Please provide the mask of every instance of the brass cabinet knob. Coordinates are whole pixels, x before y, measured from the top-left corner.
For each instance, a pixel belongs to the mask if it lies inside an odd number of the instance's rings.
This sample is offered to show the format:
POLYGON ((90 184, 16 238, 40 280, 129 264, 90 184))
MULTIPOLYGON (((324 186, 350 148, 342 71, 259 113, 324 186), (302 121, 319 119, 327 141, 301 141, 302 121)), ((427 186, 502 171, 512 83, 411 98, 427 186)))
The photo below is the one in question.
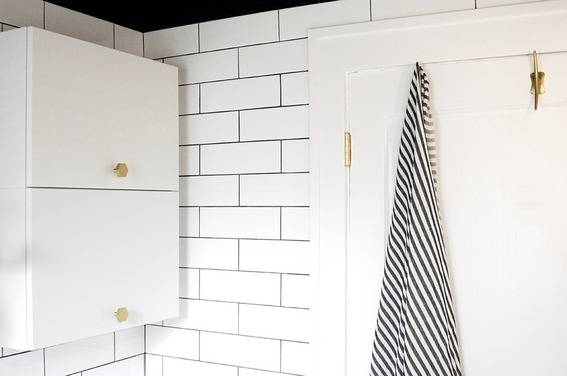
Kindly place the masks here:
POLYGON ((114 315, 119 322, 123 322, 127 320, 129 315, 128 311, 126 307, 119 307, 114 313, 114 315))
POLYGON ((117 177, 126 177, 128 173, 128 168, 126 163, 117 163, 114 169, 113 170, 117 177))

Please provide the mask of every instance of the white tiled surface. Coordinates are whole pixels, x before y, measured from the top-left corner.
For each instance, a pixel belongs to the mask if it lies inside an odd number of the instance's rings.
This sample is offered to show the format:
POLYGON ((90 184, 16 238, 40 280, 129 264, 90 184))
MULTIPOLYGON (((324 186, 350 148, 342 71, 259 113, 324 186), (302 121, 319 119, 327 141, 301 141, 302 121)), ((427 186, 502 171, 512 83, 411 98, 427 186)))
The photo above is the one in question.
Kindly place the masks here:
POLYGON ((310 277, 306 275, 282 275, 282 306, 308 308, 311 308, 312 289, 310 277))
POLYGON ((44 359, 42 349, 37 351, 29 352, 14 356, 12 356, 0 359, 0 375, 13 376, 44 376, 44 359))
POLYGON ((179 139, 181 145, 196 144, 201 144, 225 142, 234 142, 238 141, 239 128, 238 112, 223 112, 216 113, 182 116, 179 119, 180 136, 179 139))
POLYGON ((89 370, 82 372, 82 376, 140 376, 144 374, 144 355, 140 355, 135 357, 123 360, 100 367, 89 370))
POLYGON ((285 339, 296 341, 308 341, 310 332, 309 327, 309 310, 303 309, 276 307, 253 305, 240 305, 240 334, 269 338, 285 339))
POLYGON ((199 208, 180 208, 180 236, 199 236, 199 229, 200 225, 199 216, 199 208))
POLYGON ((144 56, 151 58, 160 58, 193 53, 198 52, 198 25, 188 25, 173 28, 149 32, 144 34, 144 56))
POLYGON ((232 174, 255 173, 265 173, 280 172, 280 143, 275 141, 268 141, 266 142, 258 142, 236 143, 212 145, 205 145, 201 146, 201 174, 232 174))
POLYGON ((180 148, 180 156, 179 167, 180 175, 199 175, 199 146, 184 146, 180 148))
POLYGON ((295 173, 293 174, 274 174, 244 175, 240 177, 240 204, 247 206, 309 206, 309 175, 304 173, 295 173))
POLYGON ((127 358, 142 354, 144 353, 144 327, 133 327, 135 328, 126 329, 121 331, 115 332, 115 359, 118 360, 127 358))
POLYGON ((162 372, 163 366, 163 357, 151 354, 145 354, 145 376, 163 376, 162 372))
POLYGON ((290 41, 265 44, 241 48, 239 57, 240 77, 265 75, 269 74, 307 70, 308 63, 307 58, 307 40, 304 39, 290 41))
POLYGON ((181 330, 167 327, 148 325, 146 328, 146 351, 152 354, 183 358, 188 359, 199 359, 199 331, 185 329, 181 330))
POLYGON ((143 56, 143 33, 127 28, 123 27, 119 25, 115 25, 115 30, 114 28, 115 36, 115 48, 119 50, 133 54, 139 56, 143 56))
POLYGON ((308 91, 308 72, 301 72, 299 73, 295 73, 285 74, 281 76, 281 86, 282 104, 285 105, 307 104, 309 102, 308 91))
POLYGON ((241 141, 259 140, 280 139, 307 138, 309 135, 308 116, 309 118, 308 106, 293 106, 291 107, 281 107, 243 111, 240 112, 240 137, 241 141))
POLYGON ((180 299, 180 314, 178 318, 164 321, 164 325, 168 326, 208 331, 231 333, 238 333, 238 304, 213 301, 180 299))
POLYGON ((308 172, 310 168, 309 151, 309 140, 288 140, 282 142, 282 172, 308 172))
MULTIPOLYGON (((237 367, 193 361, 189 360, 172 358, 165 358, 163 362, 163 376, 187 376, 191 375, 200 376, 237 376, 237 367)), ((151 376, 150 374, 145 376, 151 376)))
POLYGON ((238 78, 238 53, 237 49, 230 49, 228 50, 216 51, 212 52, 182 56, 164 59, 165 63, 177 66, 179 70, 179 83, 183 84, 219 80, 234 78, 238 78))
POLYGON ((113 48, 114 43, 113 38, 114 32, 112 23, 65 8, 49 3, 45 3, 45 28, 51 31, 98 44, 113 48))
POLYGON ((0 3, 0 21, 7 24, 18 26, 30 26, 43 27, 44 9, 44 1, 40 0, 2 0, 0 3))
POLYGON ((276 239, 280 237, 280 208, 256 207, 240 207, 234 208, 224 207, 218 208, 208 207, 200 208, 200 236, 208 237, 237 238, 276 239))
POLYGON ((281 236, 282 239, 299 240, 309 240, 309 210, 306 208, 282 208, 282 212, 281 219, 282 223, 281 236))
MULTIPOLYGON (((468 0, 431 0, 427 1, 413 0, 397 0, 394 7, 389 0, 372 0, 372 20, 411 16, 426 14, 430 14, 451 11, 470 9, 474 9, 474 1, 468 0)), ((490 0, 496 2, 503 2, 500 0, 490 0)))
POLYGON ((282 341, 281 347, 281 368, 282 372, 301 375, 307 375, 309 372, 310 347, 305 343, 289 342, 282 341))
POLYGON ((114 335, 112 333, 85 339, 74 342, 55 346, 45 349, 45 376, 52 376, 67 375, 103 364, 109 363, 114 360, 114 335))
POLYGON ((212 269, 221 269, 238 270, 239 250, 238 240, 234 239, 219 239, 197 238, 182 238, 180 241, 180 266, 184 267, 212 269))
POLYGON ((203 332, 201 335, 201 360, 216 363, 227 364, 267 370, 279 370, 280 364, 280 341, 276 340, 248 337, 233 335, 203 332))
POLYGON ((199 85, 185 85, 179 87, 179 98, 178 96, 180 114, 194 114, 199 112, 200 98, 199 89, 199 85))
POLYGON ((309 274, 309 243, 304 241, 257 240, 240 240, 240 269, 243 270, 284 273, 309 274))
POLYGON ((476 0, 476 4, 478 8, 489 7, 507 5, 523 3, 542 1, 548 1, 546 0, 476 0))
POLYGON ((201 51, 215 50, 224 48, 277 41, 278 39, 278 11, 267 12, 207 22, 200 24, 200 43, 201 51))
POLYGON ((279 305, 280 299, 280 278, 278 274, 247 272, 208 270, 201 270, 200 289, 200 295, 201 299, 258 304, 279 305))
POLYGON ((180 282, 179 291, 179 296, 184 298, 199 299, 200 279, 200 270, 196 269, 180 269, 179 274, 179 284, 180 282))
POLYGON ((207 83, 201 84, 201 111, 205 112, 222 111, 264 107, 277 106, 280 104, 280 85, 278 76, 265 76, 261 77, 207 83))
POLYGON ((185 206, 212 206, 210 205, 234 206, 238 206, 238 176, 234 175, 227 175, 225 176, 202 176, 184 177, 180 178, 179 186, 181 191, 180 196, 180 205, 185 206))

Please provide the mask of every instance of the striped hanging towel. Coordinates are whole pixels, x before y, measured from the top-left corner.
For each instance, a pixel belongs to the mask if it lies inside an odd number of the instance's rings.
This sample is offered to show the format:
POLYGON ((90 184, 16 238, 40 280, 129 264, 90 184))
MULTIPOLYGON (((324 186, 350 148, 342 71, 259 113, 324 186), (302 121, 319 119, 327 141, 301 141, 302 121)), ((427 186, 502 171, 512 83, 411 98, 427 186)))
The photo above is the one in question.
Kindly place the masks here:
POLYGON ((440 213, 436 185, 436 155, 434 129, 429 104, 429 82, 422 68, 416 64, 407 105, 398 160, 394 201, 387 246, 383 281, 372 355, 371 376, 462 376, 458 343, 440 213))

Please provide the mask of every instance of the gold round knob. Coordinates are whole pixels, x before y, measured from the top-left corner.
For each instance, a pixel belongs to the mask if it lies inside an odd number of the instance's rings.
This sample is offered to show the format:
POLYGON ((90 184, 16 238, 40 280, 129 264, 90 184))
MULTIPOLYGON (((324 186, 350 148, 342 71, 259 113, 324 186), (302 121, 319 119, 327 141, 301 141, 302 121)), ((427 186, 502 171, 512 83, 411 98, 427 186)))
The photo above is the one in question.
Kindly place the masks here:
POLYGON ((117 163, 114 169, 113 170, 117 177, 126 177, 128 173, 128 168, 126 163, 117 163))
POLYGON ((123 322, 127 320, 129 315, 128 311, 126 307, 119 307, 114 313, 114 315, 119 322, 123 322))

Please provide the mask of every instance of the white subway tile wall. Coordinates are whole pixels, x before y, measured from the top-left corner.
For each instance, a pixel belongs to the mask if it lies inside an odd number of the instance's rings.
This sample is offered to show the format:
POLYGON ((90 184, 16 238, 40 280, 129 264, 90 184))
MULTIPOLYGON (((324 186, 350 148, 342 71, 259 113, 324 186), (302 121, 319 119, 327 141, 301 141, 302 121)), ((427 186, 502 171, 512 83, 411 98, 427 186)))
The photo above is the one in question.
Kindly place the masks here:
POLYGON ((180 316, 161 323, 166 332, 153 343, 156 337, 147 335, 146 376, 177 376, 191 374, 202 376, 248 376, 309 375, 311 289, 309 243, 309 112, 307 34, 308 28, 367 21, 380 17, 371 13, 371 9, 394 17, 404 15, 411 7, 418 13, 474 7, 474 0, 434 0, 425 5, 405 0, 398 4, 374 0, 343 0, 334 2, 287 9, 209 22, 145 34, 146 56, 180 68, 180 207, 182 220, 180 246, 180 316), (184 355, 179 349, 161 344, 167 334, 175 342, 176 331, 198 333, 198 349, 184 355))
MULTIPOLYGON (((31 352, 23 352, 16 349, 0 348, 0 376, 54 376, 71 375, 94 376, 144 376, 145 327, 138 327, 96 337, 81 340, 31 352)), ((43 28, 59 33, 133 54, 143 56, 143 33, 130 29, 40 0, 0 0, 0 30, 7 31, 17 27, 32 26, 43 28)))

